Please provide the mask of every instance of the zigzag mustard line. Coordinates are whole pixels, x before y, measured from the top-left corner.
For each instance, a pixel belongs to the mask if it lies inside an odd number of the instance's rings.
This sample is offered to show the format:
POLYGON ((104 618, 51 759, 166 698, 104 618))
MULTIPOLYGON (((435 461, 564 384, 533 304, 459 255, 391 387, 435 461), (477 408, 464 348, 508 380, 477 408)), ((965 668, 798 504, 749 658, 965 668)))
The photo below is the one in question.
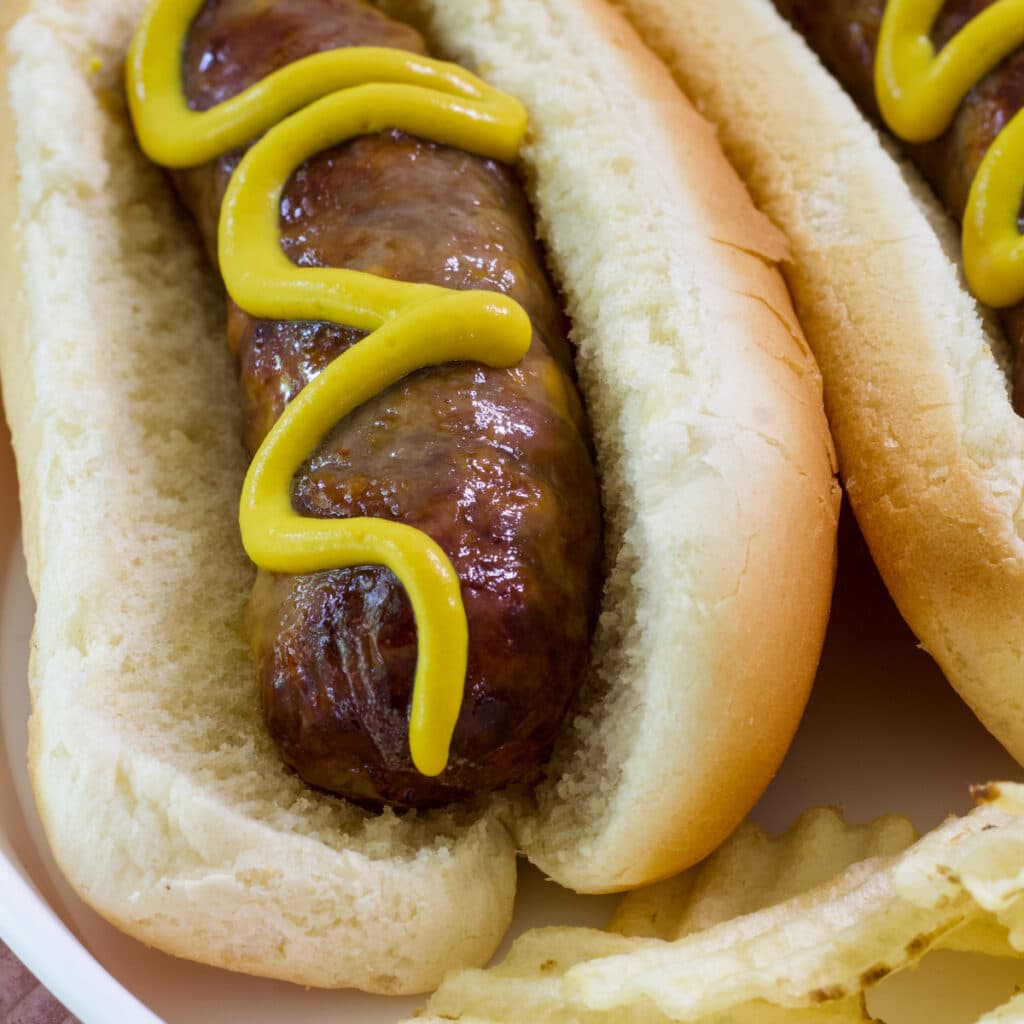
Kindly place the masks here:
POLYGON ((246 153, 229 184, 222 207, 218 240, 220 266, 229 296, 253 317, 329 321, 371 332, 334 361, 289 404, 256 453, 243 486, 239 517, 243 545, 254 563, 272 572, 301 573, 366 564, 384 565, 394 573, 407 592, 417 624, 418 652, 409 731, 412 760, 421 774, 437 775, 444 769, 462 698, 468 650, 468 630, 458 577, 443 550, 423 532, 403 524, 374 518, 312 519, 298 515, 291 506, 291 479, 326 433, 349 412, 417 368, 458 360, 474 360, 498 368, 520 361, 530 344, 531 326, 525 311, 511 299, 497 292, 465 292, 395 281, 351 270, 295 267, 280 245, 279 214, 282 191, 295 168, 316 153, 357 136, 393 127, 500 161, 514 160, 527 123, 522 106, 455 65, 385 48, 353 48, 320 53, 287 66, 219 106, 200 112, 189 109, 183 88, 181 58, 187 34, 205 0, 157 0, 149 8, 130 50, 127 70, 129 102, 142 149, 156 162, 176 168, 204 163, 263 134, 246 153))

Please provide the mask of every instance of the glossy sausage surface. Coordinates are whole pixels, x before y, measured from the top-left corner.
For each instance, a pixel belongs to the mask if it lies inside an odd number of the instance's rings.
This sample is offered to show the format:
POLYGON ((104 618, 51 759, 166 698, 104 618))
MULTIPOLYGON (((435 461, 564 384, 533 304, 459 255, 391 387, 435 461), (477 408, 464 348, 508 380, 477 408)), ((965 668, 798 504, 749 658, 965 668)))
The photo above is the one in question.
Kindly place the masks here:
MULTIPOLYGON (((267 723, 284 757, 308 782, 360 800, 422 807, 538 776, 583 673, 600 590, 601 523, 596 478, 559 303, 546 277, 526 200, 513 169, 394 131, 352 140, 301 165, 288 184, 281 206, 282 246, 297 265, 353 268, 407 281, 506 291, 524 306, 535 332, 527 357, 510 371, 459 363, 417 372, 342 420, 313 454, 294 480, 293 507, 316 517, 380 516, 422 528, 442 546, 459 574, 469 625, 470 648, 465 697, 446 771, 434 780, 416 773, 409 757, 408 721, 417 634, 406 594, 387 570, 371 566, 299 576, 259 573, 251 616, 267 723)), ((201 110, 233 95, 286 63, 318 50, 354 45, 384 45, 424 52, 420 36, 355 0, 209 0, 192 28, 185 55, 185 84, 190 103, 201 110)), ((332 359, 361 338, 358 332, 335 324, 262 321, 230 307, 228 340, 239 357, 248 449, 253 452, 288 401, 332 359)), ((211 165, 175 175, 213 255, 220 200, 239 154, 227 154, 211 165)))

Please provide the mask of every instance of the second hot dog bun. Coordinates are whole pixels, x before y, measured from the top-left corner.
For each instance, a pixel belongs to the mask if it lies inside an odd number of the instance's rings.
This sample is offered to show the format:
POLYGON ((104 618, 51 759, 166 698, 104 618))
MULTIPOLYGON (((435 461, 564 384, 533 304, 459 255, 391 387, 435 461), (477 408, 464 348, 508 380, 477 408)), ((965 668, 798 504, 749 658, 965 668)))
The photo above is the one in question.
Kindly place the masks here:
POLYGON ((966 290, 958 263, 956 229, 915 171, 893 159, 852 101, 767 0, 730 0, 710 5, 694 0, 624 0, 622 5, 684 89, 693 90, 759 205, 788 233, 795 257, 786 272, 802 322, 823 371, 826 404, 849 500, 884 580, 908 624, 982 722, 1020 762, 1024 760, 1024 423, 1010 405, 1006 348, 966 290))
POLYGON ((537 793, 499 797, 458 811, 376 816, 304 786, 282 765, 261 725, 243 618, 253 573, 237 541, 236 502, 244 470, 233 368, 223 340, 223 296, 161 174, 135 150, 119 85, 122 61, 143 2, 36 0, 9 36, 10 110, 18 151, 1 156, 16 261, 3 294, 17 302, 24 328, 4 317, 0 370, 18 460, 29 576, 39 604, 32 672, 31 771, 41 817, 56 858, 82 898, 129 933, 173 954, 311 985, 406 993, 433 988, 446 968, 487 960, 511 917, 517 846, 561 884, 592 893, 638 885, 681 869, 716 846, 747 812, 777 767, 801 715, 820 651, 832 583, 838 495, 817 372, 775 265, 787 255, 783 238, 755 208, 704 123, 621 19, 597 3, 403 4, 441 54, 460 60, 524 101, 532 124, 523 161, 542 235, 574 325, 580 382, 593 419, 605 501, 609 573, 589 684, 537 793))

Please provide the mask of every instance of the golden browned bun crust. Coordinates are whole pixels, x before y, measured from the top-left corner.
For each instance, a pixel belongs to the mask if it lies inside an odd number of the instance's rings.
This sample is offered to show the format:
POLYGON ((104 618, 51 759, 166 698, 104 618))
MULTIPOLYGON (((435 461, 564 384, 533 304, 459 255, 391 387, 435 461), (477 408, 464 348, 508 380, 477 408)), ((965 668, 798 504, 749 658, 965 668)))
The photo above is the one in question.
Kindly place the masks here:
POLYGON ((30 577, 39 605, 32 673, 31 770, 41 817, 58 861, 84 899, 130 934, 175 954, 309 984, 402 993, 433 987, 446 967, 484 961, 510 918, 516 844, 563 883, 594 892, 644 883, 688 865, 727 835, 769 780, 797 724, 817 662, 831 591, 838 496, 815 368, 774 265, 786 254, 782 237, 753 208, 706 127, 678 95, 664 71, 604 7, 572 3, 439 3, 430 27, 436 43, 524 99, 533 125, 524 158, 543 234, 573 318, 581 382, 593 415, 607 511, 610 574, 588 691, 536 801, 417 816, 371 815, 300 784, 280 763, 261 726, 242 618, 253 574, 238 544, 235 514, 243 469, 233 369, 223 341, 223 296, 160 174, 134 150, 119 84, 122 59, 143 0, 35 0, 10 34, 5 138, 17 137, 16 154, 4 153, 0 194, 16 198, 11 224, 20 280, 3 280, 5 308, 15 301, 25 319, 0 325, 0 365, 19 467, 30 577))
POLYGON ((701 96, 702 109, 719 127, 721 141, 760 205, 790 237, 794 260, 786 271, 802 322, 823 371, 827 408, 850 501, 876 562, 904 617, 964 699, 1018 760, 1024 759, 1024 424, 1010 406, 1004 352, 965 290, 955 261, 955 231, 917 175, 891 158, 851 101, 767 0, 617 0, 670 67, 679 84, 701 96))

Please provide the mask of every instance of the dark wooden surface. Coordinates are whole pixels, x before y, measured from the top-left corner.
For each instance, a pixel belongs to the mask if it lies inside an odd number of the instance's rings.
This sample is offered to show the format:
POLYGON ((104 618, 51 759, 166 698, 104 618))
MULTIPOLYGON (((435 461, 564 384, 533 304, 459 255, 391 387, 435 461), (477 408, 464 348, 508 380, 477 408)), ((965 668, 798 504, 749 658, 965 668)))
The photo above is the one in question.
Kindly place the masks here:
POLYGON ((4 944, 0 942, 0 1024, 79 1024, 78 1019, 74 1017, 45 989, 4 944))

